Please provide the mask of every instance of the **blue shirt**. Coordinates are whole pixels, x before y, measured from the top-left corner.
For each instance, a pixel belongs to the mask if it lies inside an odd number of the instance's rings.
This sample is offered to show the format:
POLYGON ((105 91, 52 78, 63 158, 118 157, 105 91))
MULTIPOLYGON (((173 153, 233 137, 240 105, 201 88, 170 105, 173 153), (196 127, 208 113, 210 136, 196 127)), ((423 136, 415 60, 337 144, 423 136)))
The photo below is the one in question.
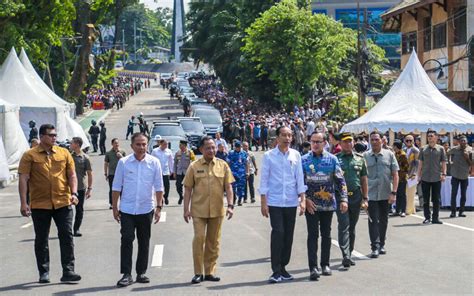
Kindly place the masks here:
POLYGON ((151 212, 154 208, 154 192, 163 192, 163 182, 160 162, 158 159, 148 154, 140 161, 136 159, 134 153, 120 159, 116 168, 112 188, 112 190, 121 192, 120 203, 120 211, 127 214, 136 215, 145 214, 151 212))
POLYGON ((347 189, 342 170, 337 157, 324 150, 321 156, 317 156, 312 152, 308 153, 302 157, 302 161, 305 183, 307 187, 306 196, 315 203, 317 211, 332 211, 336 210, 336 190, 341 196, 340 200, 347 202, 347 189))
POLYGON ((290 148, 286 153, 281 152, 278 147, 264 153, 261 169, 261 174, 259 191, 261 195, 265 195, 267 199, 267 206, 284 207, 297 207, 299 203, 298 196, 300 194, 305 193, 306 189, 304 182, 304 176, 302 166, 301 157, 298 151, 290 148))
POLYGON ((260 133, 261 129, 259 125, 255 125, 253 129, 253 137, 256 139, 260 138, 260 133))
POLYGON ((246 174, 246 170, 248 159, 248 154, 244 151, 242 150, 239 152, 232 150, 228 155, 226 160, 230 167, 233 175, 239 177, 244 177, 246 174))

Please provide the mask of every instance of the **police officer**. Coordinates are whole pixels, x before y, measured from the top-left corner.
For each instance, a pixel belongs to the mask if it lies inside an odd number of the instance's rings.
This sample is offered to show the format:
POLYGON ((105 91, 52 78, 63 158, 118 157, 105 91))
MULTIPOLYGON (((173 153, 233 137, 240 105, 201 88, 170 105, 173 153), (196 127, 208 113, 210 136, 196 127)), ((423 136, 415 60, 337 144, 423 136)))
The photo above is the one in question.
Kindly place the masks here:
POLYGON ((97 122, 94 120, 91 121, 92 126, 90 128, 88 132, 91 138, 92 143, 93 147, 93 152, 97 152, 98 148, 98 138, 100 133, 100 129, 97 125, 97 122))
POLYGON ((179 199, 178 204, 181 205, 183 200, 183 185, 182 183, 184 179, 186 171, 190 164, 195 160, 195 156, 194 152, 188 149, 187 146, 188 142, 185 140, 181 140, 179 145, 179 149, 176 153, 174 159, 174 171, 176 175, 176 189, 179 195, 179 199))
POLYGON ((353 151, 354 145, 353 137, 351 133, 342 133, 340 136, 340 143, 342 151, 336 155, 344 172, 344 176, 348 190, 348 211, 342 214, 338 206, 337 210, 338 226, 338 241, 342 253, 343 259, 342 263, 345 268, 355 265, 355 261, 351 258, 351 254, 354 249, 355 237, 355 228, 358 221, 361 206, 367 209, 368 196, 367 170, 364 158, 362 155, 353 151))
POLYGON ((241 146, 241 142, 237 140, 234 144, 235 149, 230 152, 227 158, 227 161, 230 167, 235 180, 233 184, 234 198, 234 205, 237 197, 238 197, 238 205, 240 206, 242 205, 242 201, 245 197, 246 184, 247 180, 246 176, 247 176, 249 172, 248 155, 245 151, 243 151, 241 146))

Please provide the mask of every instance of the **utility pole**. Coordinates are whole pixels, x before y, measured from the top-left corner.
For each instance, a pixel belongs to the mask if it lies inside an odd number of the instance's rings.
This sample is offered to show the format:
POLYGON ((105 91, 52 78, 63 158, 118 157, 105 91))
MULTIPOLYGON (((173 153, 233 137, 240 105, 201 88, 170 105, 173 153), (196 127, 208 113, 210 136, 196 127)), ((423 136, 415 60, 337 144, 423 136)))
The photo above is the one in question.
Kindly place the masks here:
POLYGON ((123 53, 122 51, 123 59, 123 67, 125 67, 125 30, 123 27, 122 32, 122 47, 123 53))
POLYGON ((136 64, 137 59, 136 52, 137 54, 136 45, 136 21, 134 21, 134 60, 136 64))
POLYGON ((360 9, 359 5, 360 5, 359 1, 357 1, 357 72, 358 100, 358 108, 357 112, 359 117, 361 116, 361 92, 362 94, 361 85, 361 58, 360 37, 360 9))
MULTIPOLYGON (((362 69, 361 74, 361 78, 363 78, 363 76, 367 71, 368 62, 367 47, 367 35, 368 21, 367 8, 364 8, 364 21, 363 32, 362 49, 364 53, 363 59, 367 59, 362 61, 363 65, 365 65, 364 69, 362 69)), ((366 98, 365 93, 368 82, 366 81, 367 77, 363 80, 365 84, 363 88, 361 94, 361 107, 365 107, 366 105, 366 98)))

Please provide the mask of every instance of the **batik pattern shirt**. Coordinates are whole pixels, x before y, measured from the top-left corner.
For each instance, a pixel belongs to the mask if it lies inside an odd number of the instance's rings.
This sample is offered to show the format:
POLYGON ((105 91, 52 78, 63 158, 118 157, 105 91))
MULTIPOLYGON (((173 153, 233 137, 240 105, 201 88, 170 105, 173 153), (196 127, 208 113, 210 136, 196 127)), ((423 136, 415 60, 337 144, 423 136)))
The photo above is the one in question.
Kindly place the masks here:
POLYGON ((306 197, 314 202, 317 211, 332 211, 336 210, 336 191, 340 192, 340 201, 348 202, 347 188, 342 169, 336 156, 324 151, 322 155, 318 156, 311 152, 302 157, 302 163, 306 187, 307 185, 306 197))

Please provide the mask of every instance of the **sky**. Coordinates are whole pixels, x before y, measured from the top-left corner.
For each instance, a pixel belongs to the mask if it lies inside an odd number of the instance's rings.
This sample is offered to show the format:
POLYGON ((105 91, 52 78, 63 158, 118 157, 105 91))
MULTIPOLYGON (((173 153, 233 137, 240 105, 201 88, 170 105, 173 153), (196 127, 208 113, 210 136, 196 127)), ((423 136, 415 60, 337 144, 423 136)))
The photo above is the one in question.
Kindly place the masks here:
MULTIPOLYGON (((153 9, 157 8, 158 7, 167 7, 172 9, 173 7, 174 0, 140 0, 140 2, 145 4, 148 8, 153 9)), ((187 10, 187 6, 189 2, 189 0, 184 0, 185 8, 185 10, 187 10)))

